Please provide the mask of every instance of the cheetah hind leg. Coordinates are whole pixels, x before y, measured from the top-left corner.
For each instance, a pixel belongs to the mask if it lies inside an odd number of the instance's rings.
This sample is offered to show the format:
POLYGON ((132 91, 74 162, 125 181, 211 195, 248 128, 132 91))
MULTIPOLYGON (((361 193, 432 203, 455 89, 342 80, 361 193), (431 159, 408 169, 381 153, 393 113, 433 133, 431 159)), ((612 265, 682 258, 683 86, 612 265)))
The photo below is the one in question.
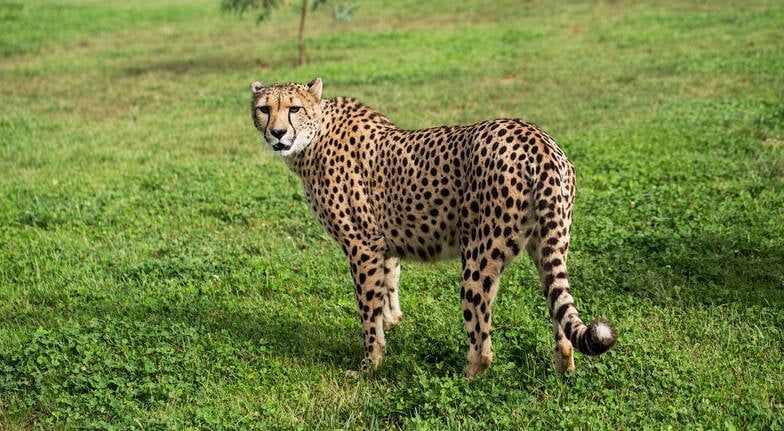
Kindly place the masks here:
POLYGON ((384 282, 385 292, 382 315, 383 313, 384 329, 389 329, 394 327, 400 323, 403 318, 399 303, 398 294, 398 288, 400 273, 400 257, 390 257, 385 259, 384 264, 384 272, 385 278, 384 282))
POLYGON ((554 327, 556 334, 556 342, 554 350, 554 360, 558 374, 563 374, 567 372, 574 373, 575 369, 574 358, 574 349, 571 342, 567 339, 565 337, 562 330, 558 326, 557 322, 554 322, 554 327))

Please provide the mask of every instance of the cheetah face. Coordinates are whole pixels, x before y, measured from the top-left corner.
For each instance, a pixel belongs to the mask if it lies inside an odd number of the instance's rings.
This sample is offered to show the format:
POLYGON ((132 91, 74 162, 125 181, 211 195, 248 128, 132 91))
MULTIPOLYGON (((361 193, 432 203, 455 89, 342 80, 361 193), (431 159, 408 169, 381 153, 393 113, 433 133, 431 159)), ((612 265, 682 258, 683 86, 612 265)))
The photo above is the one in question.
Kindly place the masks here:
POLYGON ((322 82, 320 78, 316 78, 307 85, 291 83, 265 86, 259 82, 251 83, 251 90, 253 94, 252 113, 255 126, 275 153, 285 157, 303 151, 310 142, 318 135, 321 123, 321 98, 322 82))

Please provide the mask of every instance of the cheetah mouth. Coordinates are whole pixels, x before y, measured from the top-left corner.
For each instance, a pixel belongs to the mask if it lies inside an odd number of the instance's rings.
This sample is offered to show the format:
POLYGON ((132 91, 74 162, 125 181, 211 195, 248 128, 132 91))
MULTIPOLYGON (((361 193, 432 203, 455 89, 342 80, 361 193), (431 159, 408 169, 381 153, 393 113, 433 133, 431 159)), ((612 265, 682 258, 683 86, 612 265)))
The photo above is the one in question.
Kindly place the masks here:
POLYGON ((274 151, 279 152, 286 151, 290 149, 291 147, 291 145, 287 145, 283 143, 279 142, 279 143, 273 145, 272 148, 274 151))

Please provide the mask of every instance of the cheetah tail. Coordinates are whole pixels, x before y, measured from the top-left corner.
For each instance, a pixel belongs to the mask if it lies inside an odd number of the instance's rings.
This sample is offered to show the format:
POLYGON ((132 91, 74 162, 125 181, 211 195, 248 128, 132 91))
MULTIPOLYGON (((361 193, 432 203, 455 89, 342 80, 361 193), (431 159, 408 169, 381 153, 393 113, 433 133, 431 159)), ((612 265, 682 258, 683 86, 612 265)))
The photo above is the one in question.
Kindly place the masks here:
POLYGON ((602 319, 598 319, 591 322, 588 326, 582 325, 573 331, 565 331, 569 336, 570 340, 575 348, 580 352, 587 355, 598 355, 604 353, 614 346, 616 339, 616 334, 614 329, 608 321, 602 319))

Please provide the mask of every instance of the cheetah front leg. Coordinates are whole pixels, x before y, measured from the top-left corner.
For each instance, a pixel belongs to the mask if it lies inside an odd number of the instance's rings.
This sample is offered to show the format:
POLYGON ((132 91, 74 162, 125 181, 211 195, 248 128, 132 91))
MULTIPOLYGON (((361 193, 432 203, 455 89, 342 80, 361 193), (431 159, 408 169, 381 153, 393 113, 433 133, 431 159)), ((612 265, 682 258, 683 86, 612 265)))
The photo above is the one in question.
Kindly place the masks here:
POLYGON ((389 329, 399 324, 402 320, 402 312, 399 305, 398 294, 398 288, 400 273, 400 257, 386 257, 384 263, 384 267, 385 283, 384 287, 385 294, 383 306, 383 312, 384 328, 389 329))
POLYGON ((384 323, 385 283, 384 258, 383 254, 375 251, 371 247, 355 245, 349 248, 348 256, 355 287, 355 292, 359 310, 365 348, 365 353, 361 368, 363 372, 376 368, 380 365, 385 346, 384 323))

